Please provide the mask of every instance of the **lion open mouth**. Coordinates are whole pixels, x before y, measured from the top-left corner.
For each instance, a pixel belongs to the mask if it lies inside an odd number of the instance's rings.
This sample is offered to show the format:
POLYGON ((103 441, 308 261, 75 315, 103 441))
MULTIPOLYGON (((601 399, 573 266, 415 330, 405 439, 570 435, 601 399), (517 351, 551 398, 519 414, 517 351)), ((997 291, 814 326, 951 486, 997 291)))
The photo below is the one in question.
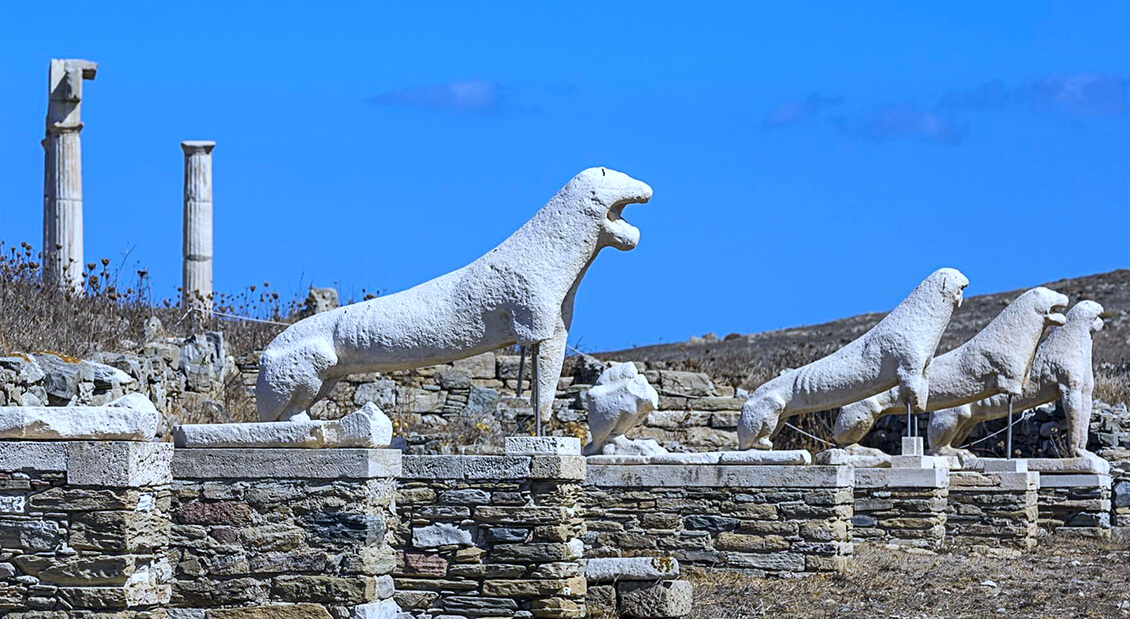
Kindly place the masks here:
POLYGON ((1066 316, 1062 313, 1066 306, 1062 304, 1056 304, 1051 307, 1047 317, 1050 323, 1060 326, 1066 324, 1066 316))

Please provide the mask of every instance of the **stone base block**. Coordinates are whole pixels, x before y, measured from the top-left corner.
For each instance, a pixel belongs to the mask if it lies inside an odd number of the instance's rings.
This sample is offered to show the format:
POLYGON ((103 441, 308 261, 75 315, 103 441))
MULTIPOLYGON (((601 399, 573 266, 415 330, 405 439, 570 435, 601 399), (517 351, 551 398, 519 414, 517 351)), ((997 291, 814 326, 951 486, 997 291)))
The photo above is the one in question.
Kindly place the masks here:
POLYGON ((1037 530, 1037 494, 1040 484, 1039 474, 1022 472, 980 473, 972 471, 950 471, 950 478, 946 525, 946 533, 957 542, 970 545, 1005 546, 1026 550, 1035 547, 1037 530))
POLYGON ((1038 507, 1039 515, 1039 526, 1056 534, 1105 539, 1111 539, 1111 516, 1111 476, 1085 473, 1041 473, 1038 507))

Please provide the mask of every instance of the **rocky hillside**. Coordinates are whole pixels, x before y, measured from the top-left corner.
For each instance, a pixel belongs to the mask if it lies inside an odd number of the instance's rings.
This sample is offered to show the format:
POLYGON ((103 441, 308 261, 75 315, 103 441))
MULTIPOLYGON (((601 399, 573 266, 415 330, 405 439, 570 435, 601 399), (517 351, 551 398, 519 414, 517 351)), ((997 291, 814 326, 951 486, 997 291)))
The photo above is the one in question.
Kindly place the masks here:
MULTIPOLYGON (((735 386, 754 387, 784 369, 799 366, 825 356, 864 333, 884 317, 884 313, 871 313, 820 324, 747 335, 732 334, 721 339, 708 336, 681 343, 656 345, 599 354, 601 358, 647 362, 649 367, 707 372, 720 382, 735 386)), ((1125 386, 1130 380, 1130 269, 1041 284, 1070 296, 1072 304, 1085 298, 1099 302, 1107 310, 1106 327, 1096 336, 1095 353, 1096 372, 1102 377, 1103 397, 1109 401, 1125 401, 1125 386), (1112 391, 1123 391, 1123 397, 1116 400, 1112 391)), ((1000 310, 1025 290, 1013 291, 970 297, 955 314, 941 343, 939 353, 951 350, 967 340, 995 317, 1000 310)))

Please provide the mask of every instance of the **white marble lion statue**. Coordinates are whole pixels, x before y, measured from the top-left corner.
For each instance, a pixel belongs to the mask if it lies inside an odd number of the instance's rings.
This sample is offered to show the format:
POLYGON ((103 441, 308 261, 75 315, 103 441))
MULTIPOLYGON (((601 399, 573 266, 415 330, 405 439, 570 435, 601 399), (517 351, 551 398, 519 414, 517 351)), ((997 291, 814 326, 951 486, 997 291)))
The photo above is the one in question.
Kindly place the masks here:
POLYGON ((830 355, 800 368, 788 372, 761 385, 743 405, 737 428, 740 448, 771 449, 780 419, 811 412, 834 409, 898 385, 916 410, 924 410, 930 389, 926 370, 954 310, 960 306, 968 279, 956 269, 944 268, 934 272, 890 313, 868 332, 830 355))
POLYGON ((633 250, 641 233, 621 217, 625 205, 649 202, 653 191, 647 184, 607 168, 591 168, 579 173, 524 225, 501 244, 467 266, 404 291, 305 318, 284 330, 262 354, 256 391, 259 416, 264 421, 286 420, 302 413, 329 393, 340 379, 349 374, 396 371, 444 363, 510 345, 529 346, 532 352, 534 407, 542 421, 548 418, 561 369, 578 285, 602 247, 633 250))
POLYGON ((615 364, 603 372, 591 388, 582 394, 581 400, 588 413, 587 418, 592 441, 585 446, 582 453, 587 456, 605 453, 609 443, 613 444, 611 451, 621 454, 634 448, 650 453, 661 449, 656 442, 653 446, 642 444, 634 446, 625 445, 623 436, 652 411, 658 408, 658 394, 632 362, 615 364))
MULTIPOLYGON (((1046 288, 1038 287, 1024 293, 1011 303, 980 332, 959 347, 934 359, 927 371, 930 388, 930 396, 925 408, 929 412, 957 406, 998 394, 1021 395, 1043 332, 1049 326, 1065 324, 1066 319, 1061 312, 1069 302, 1066 296, 1046 288)), ((906 396, 898 386, 879 394, 841 408, 834 427, 835 440, 842 445, 855 444, 864 437, 879 418, 893 414, 907 414, 906 396)))
MULTIPOLYGON (((1078 303, 1066 313, 1066 324, 1049 329, 1048 335, 1038 346, 1027 381, 1020 395, 1012 400, 1013 411, 1027 410, 1061 399, 1066 415, 1069 439, 1070 457, 1094 459, 1099 457, 1086 449, 1091 415, 1094 380, 1092 361, 1093 334, 1103 328, 1103 307, 1097 302, 1086 300, 1078 303)), ((965 459, 973 458, 973 453, 955 446, 964 442, 975 427, 983 422, 1007 416, 1009 411, 1008 396, 1002 394, 957 407, 940 410, 929 415, 928 436, 931 454, 943 456, 955 455, 965 459)))

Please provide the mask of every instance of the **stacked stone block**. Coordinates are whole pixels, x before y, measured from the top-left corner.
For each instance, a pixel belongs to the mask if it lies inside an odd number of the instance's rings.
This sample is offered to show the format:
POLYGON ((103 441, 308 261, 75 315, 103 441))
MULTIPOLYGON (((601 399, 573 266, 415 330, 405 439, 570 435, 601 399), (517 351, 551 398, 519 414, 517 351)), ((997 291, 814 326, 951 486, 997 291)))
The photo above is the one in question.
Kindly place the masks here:
POLYGON ((1067 473, 1063 474, 1041 473, 1038 502, 1039 526, 1060 535, 1070 535, 1102 539, 1111 539, 1111 476, 1089 473, 1067 473))
POLYGON ((945 539, 948 497, 949 471, 945 469, 855 469, 854 510, 852 536, 855 542, 874 542, 937 549, 945 539))
POLYGON ((600 558, 588 560, 586 566, 586 579, 588 583, 587 606, 589 619, 616 619, 623 617, 646 619, 671 619, 689 616, 693 609, 693 589, 690 581, 678 580, 679 568, 677 560, 672 557, 656 557, 652 558, 600 558))
POLYGON ((157 617, 170 596, 171 570, 168 561, 171 445, 128 441, 0 441, 0 615, 13 618, 77 617, 127 619, 157 617))
POLYGON ((351 619, 395 617, 392 573, 396 560, 388 541, 396 519, 396 477, 400 472, 400 451, 381 449, 177 449, 173 464, 175 479, 172 506, 172 560, 176 569, 170 612, 179 619, 235 619, 265 617, 284 619, 351 619))
POLYGON ((1037 495, 1040 485, 1038 473, 1027 471, 1022 460, 1009 461, 1012 470, 979 472, 971 471, 951 471, 949 477, 949 492, 946 522, 947 534, 958 543, 971 545, 1000 546, 1029 550, 1036 546, 1037 524, 1037 495))
POLYGON ((586 582, 580 562, 583 553, 581 496, 585 467, 578 440, 561 438, 508 439, 505 456, 406 456, 399 494, 400 522, 395 534, 398 557, 395 575, 396 598, 402 610, 417 618, 446 617, 536 617, 559 618, 585 617, 586 582))
POLYGON ((839 466, 789 466, 702 464, 638 465, 590 464, 586 487, 586 555, 590 557, 651 557, 667 554, 686 564, 740 571, 755 576, 780 576, 811 572, 834 572, 844 570, 852 554, 851 529, 853 494, 851 468, 839 466))

